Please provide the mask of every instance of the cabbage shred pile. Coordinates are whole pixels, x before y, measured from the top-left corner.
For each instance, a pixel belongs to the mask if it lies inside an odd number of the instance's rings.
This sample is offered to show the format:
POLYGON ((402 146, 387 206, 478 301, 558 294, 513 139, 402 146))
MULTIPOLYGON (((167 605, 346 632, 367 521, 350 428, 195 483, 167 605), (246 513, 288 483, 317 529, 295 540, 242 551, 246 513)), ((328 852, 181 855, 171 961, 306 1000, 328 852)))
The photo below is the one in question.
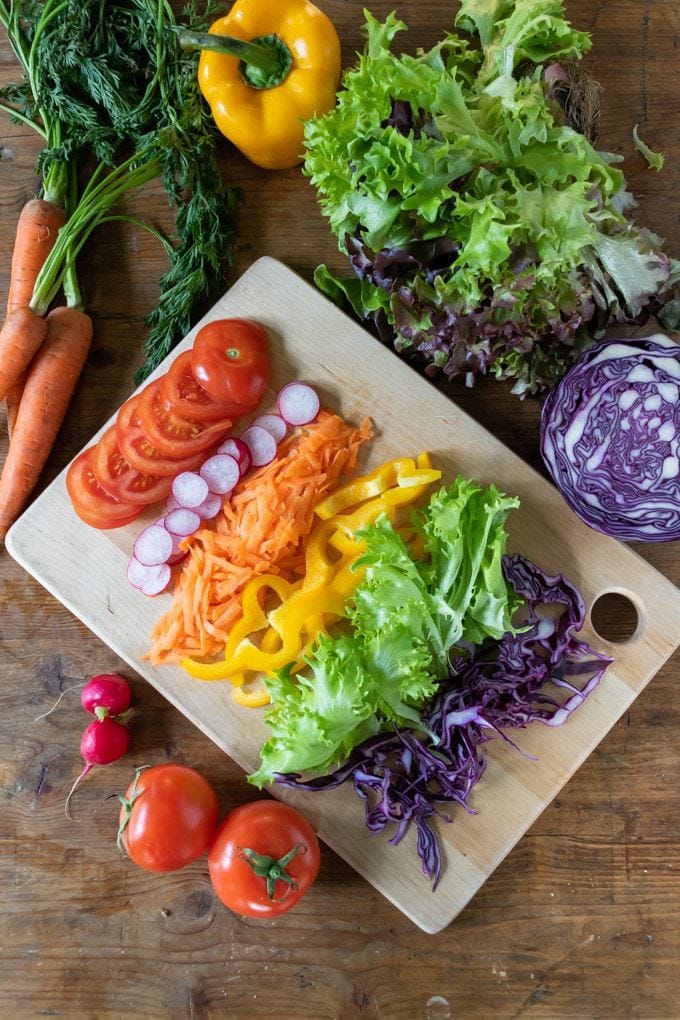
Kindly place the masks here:
POLYGON ((316 284, 338 303, 349 302, 359 318, 372 320, 381 336, 427 363, 427 371, 465 376, 469 385, 480 373, 513 380, 517 394, 534 393, 552 384, 609 320, 630 323, 659 308, 680 276, 679 267, 661 251, 661 240, 626 217, 634 203, 615 155, 599 151, 576 127, 584 125, 560 106, 570 68, 591 47, 590 37, 566 22, 562 0, 463 0, 455 28, 429 52, 397 56, 390 51, 394 37, 407 26, 391 14, 383 24, 366 14, 367 48, 355 67, 346 73, 336 109, 307 123, 305 170, 318 190, 321 207, 350 262, 354 275, 337 280, 324 265, 317 268, 316 284))

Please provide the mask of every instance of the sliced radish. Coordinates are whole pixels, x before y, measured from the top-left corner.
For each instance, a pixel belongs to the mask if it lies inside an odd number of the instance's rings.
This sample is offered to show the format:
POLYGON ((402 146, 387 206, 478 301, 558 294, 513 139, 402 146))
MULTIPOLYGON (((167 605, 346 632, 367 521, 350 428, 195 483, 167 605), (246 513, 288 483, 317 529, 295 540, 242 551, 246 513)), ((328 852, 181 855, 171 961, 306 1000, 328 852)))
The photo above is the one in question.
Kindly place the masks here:
POLYGON ((312 387, 302 382, 293 382, 284 386, 278 393, 277 402, 281 416, 289 424, 295 426, 307 424, 316 418, 320 409, 320 401, 317 393, 312 387))
POLYGON ((151 572, 148 577, 140 587, 140 591, 147 596, 152 597, 162 593, 167 587, 171 578, 171 569, 168 563, 160 566, 152 568, 147 568, 151 571, 157 571, 152 576, 151 572))
POLYGON ((165 527, 172 537, 176 537, 183 538, 192 535, 200 527, 201 519, 197 511, 186 508, 179 508, 170 512, 165 519, 165 527))
POLYGON ((276 455, 277 444, 273 436, 265 429, 259 426, 252 426, 243 433, 242 439, 247 444, 251 454, 252 460, 252 464, 257 467, 265 465, 271 462, 276 455))
POLYGON ((239 438, 230 437, 221 444, 217 451, 218 454, 227 454, 235 458, 240 463, 245 457, 250 458, 250 452, 245 442, 239 438))
POLYGON ((193 509, 203 503, 209 493, 208 483, 198 473, 186 471, 177 475, 172 484, 172 493, 181 508, 193 509))
POLYGON ((141 563, 133 556, 128 563, 127 576, 131 585, 145 594, 150 596, 158 594, 167 588, 171 574, 170 567, 166 564, 147 566, 141 563))
POLYGON ((277 443, 281 442, 285 436, 287 431, 287 426, 285 421, 280 415, 272 413, 268 413, 260 416, 251 423, 252 426, 258 426, 263 428, 271 434, 277 443))
MULTIPOLYGON (((210 493, 207 498, 201 506, 197 507, 195 511, 202 519, 209 520, 217 516, 222 506, 222 496, 216 494, 210 493)), ((228 498, 231 494, 230 492, 223 495, 228 498)))
POLYGON ((240 475, 242 477, 249 471, 252 465, 252 457, 250 452, 248 449, 247 453, 239 463, 240 475))
POLYGON ((133 552, 134 557, 144 566, 159 566, 165 563, 172 554, 173 540, 166 528, 155 524, 148 527, 141 532, 134 543, 133 552))
POLYGON ((166 511, 169 512, 179 507, 179 504, 173 495, 169 495, 165 502, 166 511))
POLYGON ((229 454, 216 454, 205 461, 200 469, 200 474, 208 486, 210 493, 221 495, 231 491, 239 481, 240 471, 238 460, 229 454))

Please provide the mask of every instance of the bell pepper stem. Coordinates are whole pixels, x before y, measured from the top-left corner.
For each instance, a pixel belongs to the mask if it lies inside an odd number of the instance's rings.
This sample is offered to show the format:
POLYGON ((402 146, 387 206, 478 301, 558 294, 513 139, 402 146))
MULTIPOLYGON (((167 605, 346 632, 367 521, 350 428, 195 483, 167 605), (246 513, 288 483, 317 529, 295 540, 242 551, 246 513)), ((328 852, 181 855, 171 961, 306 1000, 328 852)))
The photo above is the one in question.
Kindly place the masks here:
POLYGON ((240 70, 247 84, 259 89, 271 88, 280 85, 286 78, 292 65, 292 55, 287 45, 275 34, 246 41, 238 38, 214 33, 200 32, 185 28, 178 27, 176 31, 180 46, 184 51, 208 50, 240 58, 240 70))

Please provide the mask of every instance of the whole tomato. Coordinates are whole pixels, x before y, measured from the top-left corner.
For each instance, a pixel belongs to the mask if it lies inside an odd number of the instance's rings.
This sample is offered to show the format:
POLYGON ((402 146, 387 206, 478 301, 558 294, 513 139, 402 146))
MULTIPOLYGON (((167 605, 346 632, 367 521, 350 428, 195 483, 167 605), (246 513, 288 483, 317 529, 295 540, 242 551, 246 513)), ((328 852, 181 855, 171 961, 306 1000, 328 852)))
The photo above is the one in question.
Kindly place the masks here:
POLYGON ((207 850, 214 834, 218 818, 218 799, 212 787, 199 773, 183 765, 168 764, 138 770, 124 797, 120 798, 122 806, 119 817, 118 844, 138 866, 153 872, 168 872, 177 870, 193 862, 207 850))
POLYGON ((242 319, 221 319, 207 324, 198 333, 191 352, 191 370, 196 381, 212 398, 226 408, 226 413, 232 416, 246 414, 257 406, 265 391, 269 380, 270 369, 268 349, 269 345, 268 334, 257 323, 242 319))
POLYGON ((317 837, 308 821, 295 809, 286 804, 270 800, 260 800, 240 806, 230 813, 221 824, 210 850, 208 859, 210 878, 216 894, 227 907, 238 914, 256 917, 270 917, 285 913, 296 904, 315 880, 319 869, 320 855, 317 837))

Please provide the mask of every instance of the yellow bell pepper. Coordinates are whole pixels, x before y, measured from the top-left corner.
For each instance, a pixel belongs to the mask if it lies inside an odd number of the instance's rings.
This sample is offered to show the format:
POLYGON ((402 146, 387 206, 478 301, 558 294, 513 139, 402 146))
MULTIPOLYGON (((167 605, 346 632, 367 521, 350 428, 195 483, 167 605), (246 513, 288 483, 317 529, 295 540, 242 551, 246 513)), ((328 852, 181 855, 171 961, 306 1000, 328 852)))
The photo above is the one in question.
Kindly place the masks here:
POLYGON ((308 0, 237 0, 227 15, 214 22, 206 34, 183 29, 179 34, 180 43, 186 50, 201 48, 198 72, 199 87, 210 108, 217 127, 253 163, 267 169, 289 168, 301 163, 303 150, 303 121, 326 112, 335 105, 341 70, 341 54, 338 36, 329 18, 308 0))

